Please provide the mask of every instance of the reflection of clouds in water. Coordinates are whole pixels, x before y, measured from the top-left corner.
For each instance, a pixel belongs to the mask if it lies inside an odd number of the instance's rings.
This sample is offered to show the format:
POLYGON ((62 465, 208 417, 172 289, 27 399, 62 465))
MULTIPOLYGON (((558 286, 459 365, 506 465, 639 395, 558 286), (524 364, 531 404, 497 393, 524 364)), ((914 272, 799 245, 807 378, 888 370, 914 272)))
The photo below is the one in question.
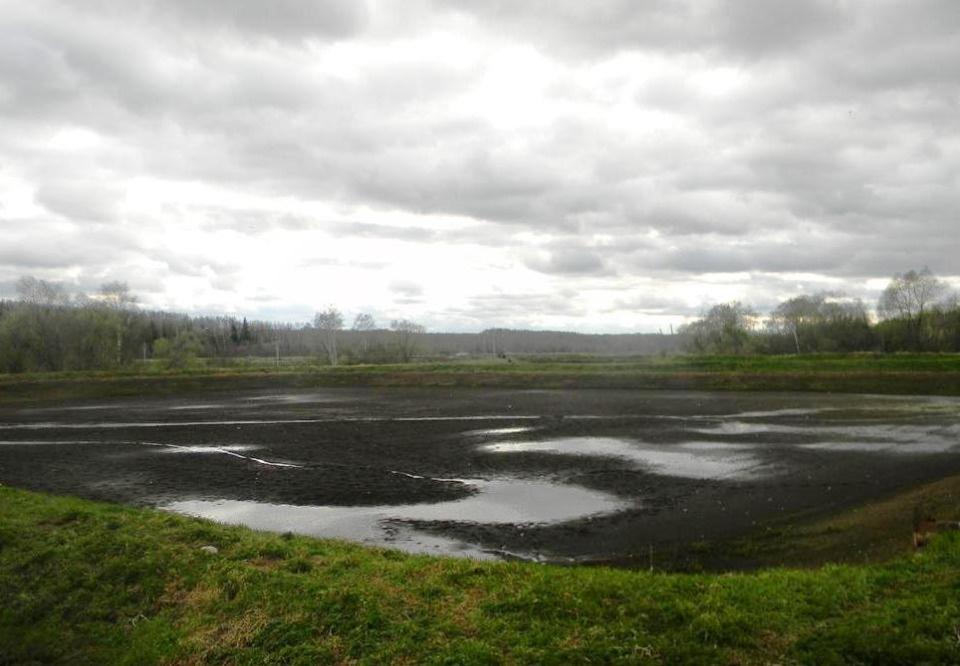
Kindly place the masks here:
POLYGON ((340 538, 367 544, 391 547, 410 552, 443 554, 487 558, 493 554, 455 540, 421 533, 400 521, 447 521, 486 524, 541 524, 560 523, 596 515, 614 513, 632 505, 610 494, 571 485, 512 479, 461 481, 478 492, 463 499, 433 503, 390 506, 308 506, 278 505, 247 501, 225 500, 212 501, 198 500, 179 501, 166 505, 165 509, 227 523, 278 532, 288 531, 324 538, 340 538))
MULTIPOLYGON (((739 421, 725 421, 715 425, 706 427, 690 428, 690 432, 709 435, 719 434, 726 435, 751 434, 774 432, 792 432, 799 429, 783 427, 786 429, 779 430, 778 427, 770 424, 739 421)), ((802 432, 808 432, 808 429, 802 428, 802 432)))
POLYGON ((0 446, 19 446, 70 445, 105 445, 122 444, 127 442, 118 442, 98 440, 4 440, 0 442, 0 446))
POLYGON ((617 438, 593 437, 575 437, 541 441, 503 442, 485 445, 480 450, 492 453, 520 453, 525 452, 612 458, 627 460, 662 475, 698 479, 717 479, 722 478, 737 479, 752 478, 769 473, 773 470, 753 455, 740 453, 748 447, 699 442, 691 442, 687 445, 660 447, 617 438))
POLYGON ((160 452, 166 454, 184 454, 188 453, 211 454, 230 452, 250 451, 259 449, 263 447, 252 445, 225 445, 221 446, 213 445, 165 445, 161 444, 164 448, 159 449, 160 452))
POLYGON ((837 442, 822 442, 800 445, 800 448, 827 451, 854 452, 903 454, 931 454, 946 453, 958 448, 957 443, 945 442, 931 442, 927 441, 911 442, 866 442, 841 441, 837 442))
POLYGON ((175 444, 144 441, 116 440, 7 440, 0 442, 0 446, 32 446, 45 445, 49 446, 66 445, 104 445, 108 446, 123 445, 153 447, 156 452, 163 454, 221 454, 268 466, 287 468, 300 468, 304 465, 286 462, 272 461, 250 456, 246 456, 239 452, 262 449, 262 446, 252 445, 179 445, 175 444))
POLYGON ((698 434, 714 435, 777 434, 803 435, 812 438, 821 438, 827 441, 797 445, 803 448, 825 450, 918 453, 940 453, 959 448, 960 424, 936 426, 892 425, 888 424, 866 425, 796 426, 791 425, 737 421, 726 421, 711 427, 691 429, 698 434))
POLYGON ((493 436, 515 434, 534 431, 536 429, 532 427, 519 427, 511 427, 488 429, 471 430, 464 433, 464 435, 481 436, 493 436))
POLYGON ((227 408, 228 406, 224 404, 190 404, 186 405, 172 406, 168 408, 171 411, 183 411, 221 409, 227 408))
POLYGON ((263 404, 307 404, 352 401, 359 399, 355 396, 347 396, 330 393, 320 393, 312 392, 310 393, 302 393, 280 394, 257 396, 244 398, 237 401, 239 403, 251 402, 263 404))
POLYGON ((748 411, 728 415, 727 418, 761 418, 785 416, 805 416, 830 411, 836 411, 840 408, 786 408, 782 409, 765 411, 748 411))
POLYGON ((85 405, 79 406, 63 406, 40 408, 31 408, 18 410, 23 413, 32 413, 66 411, 89 411, 120 408, 127 409, 132 405, 117 403, 112 404, 85 405))
POLYGON ((247 425, 290 425, 344 423, 434 422, 469 422, 531 420, 538 420, 542 417, 535 415, 472 415, 468 416, 363 417, 335 416, 321 418, 247 419, 192 421, 123 422, 72 423, 62 422, 24 423, 0 424, 0 430, 86 429, 168 428, 187 427, 207 427, 247 425))
POLYGON ((677 445, 679 448, 700 451, 738 451, 754 449, 758 446, 751 443, 717 442, 709 441, 691 441, 677 445))

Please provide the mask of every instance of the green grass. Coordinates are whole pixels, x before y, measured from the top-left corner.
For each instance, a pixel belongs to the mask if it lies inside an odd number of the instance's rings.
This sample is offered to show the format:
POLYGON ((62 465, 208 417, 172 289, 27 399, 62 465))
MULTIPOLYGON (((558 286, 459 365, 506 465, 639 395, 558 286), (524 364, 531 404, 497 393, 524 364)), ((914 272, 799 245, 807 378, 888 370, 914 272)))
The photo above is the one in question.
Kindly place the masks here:
POLYGON ((127 369, 120 371, 0 375, 0 405, 14 405, 40 401, 59 401, 111 397, 177 394, 196 391, 337 386, 604 388, 679 390, 801 391, 944 395, 960 395, 960 354, 825 354, 798 356, 686 356, 610 358, 592 357, 519 358, 511 362, 495 361, 427 362, 387 365, 316 366, 305 361, 283 365, 279 369, 252 365, 219 367, 206 365, 179 371, 165 371, 152 367, 127 369))
POLYGON ((409 556, 335 542, 260 533, 152 511, 0 488, 0 663, 238 663, 426 663, 449 664, 526 663, 901 663, 960 663, 960 539, 946 534, 921 553, 878 565, 719 575, 666 574, 595 568, 566 568, 519 563, 487 563, 409 556), (210 556, 199 549, 214 544, 221 552, 210 556))

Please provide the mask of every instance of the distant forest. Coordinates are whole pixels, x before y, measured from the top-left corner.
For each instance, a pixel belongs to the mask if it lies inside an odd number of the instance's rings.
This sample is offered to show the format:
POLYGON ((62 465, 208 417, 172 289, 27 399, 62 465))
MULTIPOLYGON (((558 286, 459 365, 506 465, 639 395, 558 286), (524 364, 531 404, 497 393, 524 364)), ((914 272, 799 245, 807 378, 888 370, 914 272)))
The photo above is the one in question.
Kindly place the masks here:
POLYGON ((779 304, 772 312, 762 315, 740 302, 723 303, 714 306, 699 319, 680 328, 681 347, 689 352, 720 354, 772 354, 873 351, 960 352, 960 300, 946 283, 925 268, 894 275, 879 298, 874 319, 862 301, 838 292, 825 292, 794 297, 779 304))
POLYGON ((305 358, 316 364, 395 363, 409 360, 575 354, 618 356, 667 354, 681 352, 717 354, 797 354, 866 351, 960 351, 960 304, 955 293, 927 269, 895 275, 881 296, 874 317, 863 302, 833 291, 792 297, 764 315, 737 301, 713 306, 700 319, 680 327, 675 334, 585 334, 568 332, 490 329, 477 333, 435 333, 409 320, 395 320, 382 327, 368 314, 359 314, 349 327, 335 308, 320 312, 307 324, 274 323, 227 316, 197 316, 141 309, 125 283, 109 282, 93 295, 70 295, 61 284, 28 277, 19 279, 17 300, 0 301, 0 373, 124 368, 144 363, 177 369, 201 363, 227 365, 257 358, 305 358))
POLYGON ((0 301, 0 372, 11 373, 45 371, 116 369, 150 361, 175 369, 203 362, 226 365, 247 359, 306 358, 316 363, 393 363, 421 359, 497 357, 520 354, 580 354, 637 355, 665 353, 677 350, 677 336, 653 334, 585 334, 562 332, 492 329, 477 333, 435 333, 409 320, 395 320, 381 326, 369 315, 361 314, 347 327, 337 310, 318 313, 312 322, 304 324, 275 323, 228 316, 198 316, 141 309, 125 283, 105 283, 97 294, 72 296, 60 284, 28 277, 17 282, 18 300, 0 301))

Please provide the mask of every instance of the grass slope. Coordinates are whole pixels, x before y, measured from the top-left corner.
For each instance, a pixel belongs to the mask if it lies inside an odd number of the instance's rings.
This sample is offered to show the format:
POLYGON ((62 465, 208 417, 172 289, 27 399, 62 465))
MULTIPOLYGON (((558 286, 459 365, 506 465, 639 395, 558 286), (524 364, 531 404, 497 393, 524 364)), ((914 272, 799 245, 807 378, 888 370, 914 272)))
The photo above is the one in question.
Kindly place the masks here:
POLYGON ((960 538, 946 534, 921 553, 876 566, 830 566, 816 570, 779 570, 733 575, 683 575, 590 568, 563 568, 520 563, 480 563, 409 556, 328 541, 260 533, 152 511, 0 488, 0 663, 477 663, 850 663, 960 663, 960 538), (214 544, 221 552, 210 556, 199 548, 214 544))
POLYGON ((474 361, 388 365, 315 366, 303 361, 276 369, 259 366, 217 366, 213 364, 182 371, 133 368, 121 371, 0 375, 0 405, 15 406, 33 402, 176 394, 192 391, 234 390, 283 387, 358 386, 438 386, 536 388, 597 388, 796 391, 945 395, 960 395, 960 354, 822 354, 801 356, 693 356, 635 357, 613 360, 603 357, 571 357, 520 359, 513 361, 474 361))
POLYGON ((960 521, 960 475, 955 475, 916 487, 882 500, 875 501, 834 515, 811 520, 801 515, 790 516, 743 539, 707 545, 704 554, 709 555, 712 551, 722 556, 747 558, 759 566, 817 566, 827 563, 845 563, 858 564, 883 562, 912 551, 912 531, 915 509, 921 509, 927 515, 946 521, 960 521))

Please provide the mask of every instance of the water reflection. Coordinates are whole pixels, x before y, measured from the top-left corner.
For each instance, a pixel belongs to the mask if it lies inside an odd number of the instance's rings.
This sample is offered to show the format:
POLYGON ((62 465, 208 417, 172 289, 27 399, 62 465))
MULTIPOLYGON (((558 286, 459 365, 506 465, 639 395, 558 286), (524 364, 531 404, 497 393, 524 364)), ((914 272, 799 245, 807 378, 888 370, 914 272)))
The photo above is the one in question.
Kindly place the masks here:
POLYGON ((161 453, 168 454, 186 454, 190 453, 203 454, 217 454, 257 450, 263 447, 252 445, 242 445, 238 444, 226 445, 181 445, 159 444, 161 453))
POLYGON ((697 442, 691 442, 685 445, 667 447, 651 445, 620 438, 600 437, 573 437, 536 441, 502 442, 485 445, 480 450, 491 453, 517 453, 528 452, 578 456, 587 456, 624 459, 648 469, 657 474, 697 479, 732 478, 736 479, 751 478, 770 471, 757 457, 744 452, 749 447, 697 442))
POLYGON ((875 424, 806 425, 802 426, 776 423, 748 422, 733 420, 691 430, 702 435, 745 435, 768 434, 798 435, 823 441, 803 444, 802 448, 826 450, 899 453, 945 453, 959 448, 960 425, 924 425, 879 423, 875 424))
POLYGON ((535 524, 557 523, 624 510, 633 504, 610 494, 572 485, 516 479, 489 480, 460 480, 476 490, 475 494, 462 499, 435 503, 387 506, 302 506, 231 500, 187 500, 174 502, 163 507, 168 510, 262 530, 296 533, 325 538, 338 538, 366 544, 384 546, 417 553, 431 553, 493 559, 502 555, 457 540, 424 533, 411 526, 410 521, 444 521, 489 524, 535 524))

